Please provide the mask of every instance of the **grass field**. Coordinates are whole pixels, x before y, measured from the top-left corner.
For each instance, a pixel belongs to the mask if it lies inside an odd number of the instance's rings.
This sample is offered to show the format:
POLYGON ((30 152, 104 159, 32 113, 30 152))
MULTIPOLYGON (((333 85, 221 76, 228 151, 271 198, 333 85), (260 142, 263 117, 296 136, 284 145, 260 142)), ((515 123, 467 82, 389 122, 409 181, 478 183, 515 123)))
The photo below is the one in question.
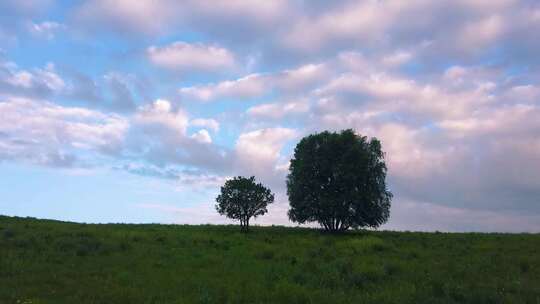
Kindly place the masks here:
POLYGON ((540 234, 425 233, 360 231, 339 235, 326 235, 317 230, 279 227, 254 227, 247 236, 239 232, 237 226, 131 225, 123 224, 92 225, 0 216, 0 303, 540 303, 540 234))

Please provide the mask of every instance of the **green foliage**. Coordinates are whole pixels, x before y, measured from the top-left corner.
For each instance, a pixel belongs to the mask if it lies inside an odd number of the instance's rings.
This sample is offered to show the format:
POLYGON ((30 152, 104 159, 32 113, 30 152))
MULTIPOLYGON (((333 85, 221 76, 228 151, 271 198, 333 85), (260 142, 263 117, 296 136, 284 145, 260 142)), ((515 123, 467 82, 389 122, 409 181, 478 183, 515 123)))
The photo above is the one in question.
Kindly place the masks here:
POLYGON ((384 155, 379 142, 375 137, 368 141, 366 137, 355 134, 353 130, 349 129, 335 134, 327 131, 305 137, 296 146, 287 177, 287 192, 290 203, 289 217, 292 221, 300 223, 317 222, 328 231, 343 231, 350 228, 367 227, 377 227, 386 222, 389 216, 392 194, 387 190, 385 181, 387 169, 384 160, 384 155))
POLYGON ((264 215, 267 211, 267 205, 273 203, 274 197, 270 190, 260 183, 256 183, 254 176, 247 178, 239 176, 227 181, 221 189, 221 193, 216 199, 216 209, 220 215, 225 215, 231 219, 235 219, 240 221, 242 231, 248 231, 250 218, 264 215))
POLYGON ((0 303, 41 303, 46 304, 83 303, 540 303, 540 234, 420 233, 404 232, 352 231, 339 235, 326 234, 314 229, 275 227, 253 227, 250 234, 240 233, 236 226, 140 225, 109 224, 105 225, 90 225, 0 216, 0 303))

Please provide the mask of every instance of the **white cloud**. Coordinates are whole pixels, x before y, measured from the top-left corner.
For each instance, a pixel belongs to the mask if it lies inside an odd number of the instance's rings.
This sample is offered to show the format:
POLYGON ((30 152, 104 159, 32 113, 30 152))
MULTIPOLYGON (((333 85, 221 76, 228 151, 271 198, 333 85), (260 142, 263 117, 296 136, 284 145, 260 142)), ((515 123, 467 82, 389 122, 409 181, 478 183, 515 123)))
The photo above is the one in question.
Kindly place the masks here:
POLYGON ((180 109, 174 111, 170 101, 159 99, 152 103, 140 107, 135 115, 134 119, 136 123, 152 129, 157 128, 165 128, 166 131, 171 131, 178 136, 185 136, 189 120, 187 113, 180 109))
POLYGON ((276 90, 280 92, 302 92, 324 80, 330 74, 329 69, 325 64, 308 64, 292 69, 288 69, 274 73, 262 74, 251 74, 235 80, 228 80, 217 83, 187 87, 183 87, 179 89, 179 94, 186 99, 193 99, 203 101, 210 101, 222 98, 243 99, 248 99, 262 96, 276 90))
POLYGON ((288 69, 276 74, 272 77, 272 84, 280 90, 289 91, 293 90, 302 91, 309 87, 311 85, 316 84, 328 77, 331 73, 328 66, 324 64, 308 64, 292 69, 288 69))
MULTIPOLYGON (((422 50, 422 54, 418 56, 419 60, 424 61, 436 60, 442 56, 449 58, 473 58, 488 54, 490 48, 504 40, 507 47, 517 50, 529 47, 538 48, 531 34, 540 27, 538 7, 530 2, 510 1, 430 1, 417 0, 405 2, 401 1, 337 1, 314 10, 312 5, 306 5, 312 10, 296 11, 296 18, 291 18, 289 23, 283 25, 275 43, 282 49, 301 55, 325 55, 352 49, 362 49, 377 53, 388 53, 389 49, 404 49, 430 41, 430 47, 422 50), (526 44, 507 45, 512 41, 521 41, 526 44)), ((393 58, 389 57, 384 60, 390 65, 394 65, 407 59, 406 52, 393 58)))
POLYGON ((252 107, 247 110, 247 114, 254 117, 276 119, 280 119, 288 115, 301 114, 309 112, 309 104, 307 100, 299 100, 297 101, 293 101, 282 103, 269 103, 257 105, 252 107))
POLYGON ((540 116, 540 109, 538 106, 519 104, 500 107, 495 109, 489 108, 477 111, 461 119, 452 119, 440 121, 438 125, 442 128, 448 131, 450 135, 461 137, 474 135, 475 136, 493 135, 519 136, 531 132, 540 131, 540 121, 534 118, 540 116))
MULTIPOLYGON (((28 70, 20 69, 15 63, 3 61, 0 60, 0 84, 3 82, 10 86, 12 90, 15 90, 22 93, 27 93, 31 95, 37 92, 41 92, 44 90, 54 93, 58 93, 67 87, 64 80, 57 74, 54 63, 48 63, 43 69, 39 68, 28 70)), ((0 90, 0 96, 2 93, 0 90)))
POLYGON ((279 0, 272 1, 258 0, 218 0, 216 1, 205 0, 201 1, 190 1, 194 8, 194 10, 215 18, 226 18, 243 16, 245 18, 253 19, 252 22, 257 23, 270 23, 279 18, 285 13, 288 8, 288 4, 287 1, 279 0))
POLYGON ((468 75, 467 74, 467 69, 461 66, 454 66, 447 68, 444 74, 444 78, 454 82, 463 82, 464 80, 464 76, 468 75))
POLYGON ((336 7, 318 16, 300 18, 298 21, 283 38, 283 44, 288 47, 306 52, 313 52, 325 47, 329 43, 346 39, 357 40, 366 39, 370 40, 380 36, 380 32, 384 30, 388 23, 393 17, 393 12, 384 8, 385 4, 377 1, 364 1, 362 2, 351 2, 344 7, 336 7))
POLYGON ((207 45, 200 43, 191 44, 184 42, 177 42, 163 47, 152 46, 147 49, 147 54, 150 61, 156 65, 170 70, 189 71, 217 71, 234 68, 235 64, 235 59, 233 54, 227 49, 214 45, 207 45))
POLYGON ((191 125, 189 115, 184 109, 172 104, 167 100, 159 99, 149 104, 139 107, 131 119, 132 123, 126 146, 126 153, 137 159, 141 159, 158 166, 177 165, 185 166, 217 172, 222 172, 230 166, 228 150, 212 144, 212 139, 207 129, 202 129, 192 134, 188 134, 188 129, 191 125))
MULTIPOLYGON (((276 24, 288 13, 289 3, 283 0, 269 1, 226 0, 204 1, 185 0, 181 1, 167 0, 140 0, 135 3, 129 0, 86 0, 75 9, 73 20, 87 29, 93 30, 97 27, 105 30, 136 35, 139 34, 155 36, 168 33, 180 26, 194 26, 207 32, 221 31, 225 25, 234 26, 236 21, 242 23, 244 32, 255 29, 264 29, 276 24)), ((238 33, 230 32, 231 37, 238 33)))
POLYGON ((41 80, 50 90, 55 91, 59 91, 65 88, 66 85, 60 76, 56 73, 54 64, 50 63, 48 63, 45 69, 38 69, 35 73, 37 78, 41 79, 41 80))
POLYGON ((193 99, 203 101, 212 101, 220 98, 245 99, 257 97, 265 93, 267 84, 266 84, 264 76, 259 74, 252 74, 236 80, 219 82, 220 83, 199 86, 185 87, 179 89, 179 94, 186 99, 193 99))
MULTIPOLYGON (((364 105, 369 106, 376 110, 380 110, 405 113, 418 116, 435 118, 458 117, 465 115, 473 109, 494 102, 491 92, 495 85, 490 82, 472 82, 470 78, 467 84, 474 84, 458 90, 452 90, 436 82, 425 84, 418 82, 413 78, 411 78, 378 72, 369 74, 357 73, 349 73, 343 74, 333 79, 326 85, 315 91, 316 95, 320 98, 319 103, 322 109, 328 110, 343 107, 343 103, 360 106, 364 105)), ((454 75, 454 80, 458 76, 454 75)))
POLYGON ((504 34, 507 22, 513 22, 504 20, 500 15, 492 15, 479 20, 478 20, 465 24, 458 35, 458 42, 460 47, 474 51, 487 45, 491 44, 504 34))
MULTIPOLYGON (((262 57, 271 61, 284 59, 292 51, 298 55, 295 59, 302 62, 316 57, 356 49, 364 49, 381 54, 397 49, 406 50, 412 46, 421 44, 429 40, 432 45, 417 57, 422 61, 442 56, 464 59, 487 54, 491 46, 505 40, 508 48, 519 50, 529 47, 539 48, 535 42, 534 29, 540 28, 540 10, 536 3, 515 1, 431 1, 417 0, 405 2, 401 1, 336 1, 326 4, 301 1, 248 1, 244 0, 224 1, 203 1, 141 0, 134 4, 130 1, 86 0, 76 7, 72 20, 86 30, 95 31, 96 27, 107 32, 129 33, 133 36, 148 35, 159 37, 173 32, 180 27, 199 34, 218 43, 242 50, 262 49, 262 57), (526 43, 507 45, 512 41, 521 41, 526 43)), ((394 65, 405 60, 406 54, 386 58, 387 64, 394 65)))
POLYGON ((327 87, 323 88, 320 93, 344 91, 365 93, 378 98, 408 98, 418 92, 415 82, 413 80, 396 78, 385 74, 373 74, 367 75, 349 74, 345 74, 331 81, 327 87))
POLYGON ((413 56, 410 52, 404 51, 397 51, 393 53, 384 57, 383 57, 382 61, 385 65, 390 66, 398 66, 403 64, 409 61, 413 56))
POLYGON ((62 107, 49 102, 19 98, 14 98, 0 103, 0 127, 1 133, 0 140, 1 150, 0 157, 6 159, 19 159, 36 163, 57 166, 69 166, 75 157, 74 150, 85 150, 103 153, 113 152, 121 148, 125 134, 129 126, 129 122, 120 116, 106 114, 82 108, 62 107))
POLYGON ((533 103, 538 100, 539 100, 540 96, 540 87, 534 85, 528 84, 526 85, 519 85, 511 87, 505 94, 505 99, 512 100, 519 100, 523 102, 528 102, 533 103))
POLYGON ((45 38, 43 39, 51 40, 55 38, 56 32, 57 32, 65 27, 64 25, 53 21, 46 21, 39 23, 35 23, 31 22, 28 26, 30 33, 38 37, 45 38))
POLYGON ((281 149, 286 141, 293 139, 297 134, 295 130, 286 128, 267 128, 240 134, 235 146, 236 152, 246 156, 245 159, 252 161, 256 163, 260 161, 264 163, 277 160, 281 149))
POLYGON ((140 33, 148 35, 162 33, 170 25, 176 24, 175 17, 180 6, 173 1, 165 0, 140 0, 135 2, 128 0, 87 0, 75 9, 73 20, 83 24, 89 28, 105 28, 109 27, 110 30, 116 30, 121 32, 136 33, 140 33))
POLYGON ((198 118, 190 121, 190 125, 198 127, 202 127, 207 128, 213 131, 213 132, 217 132, 219 129, 219 123, 214 119, 208 119, 198 118))
POLYGON ((279 190, 283 187, 284 172, 280 168, 282 163, 286 161, 281 153, 282 149, 287 142, 297 137, 298 133, 295 129, 281 128, 270 128, 262 129, 240 134, 235 145, 235 151, 236 159, 235 170, 241 174, 247 176, 254 175, 262 181, 279 190))
POLYGON ((209 133, 206 129, 202 129, 191 135, 191 137, 201 143, 205 143, 208 144, 212 143, 212 139, 209 133))

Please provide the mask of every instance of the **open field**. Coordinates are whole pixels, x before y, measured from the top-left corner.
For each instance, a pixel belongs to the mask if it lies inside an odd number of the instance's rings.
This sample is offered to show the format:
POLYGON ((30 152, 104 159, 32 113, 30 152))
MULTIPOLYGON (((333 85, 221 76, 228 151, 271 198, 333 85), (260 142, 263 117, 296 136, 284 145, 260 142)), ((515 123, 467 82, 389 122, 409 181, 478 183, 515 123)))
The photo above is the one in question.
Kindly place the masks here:
POLYGON ((358 231, 340 235, 326 235, 316 230, 278 227, 254 227, 247 236, 239 232, 238 226, 128 225, 124 224, 93 225, 8 217, 0 217, 0 303, 490 303, 540 303, 540 234, 419 233, 358 231))

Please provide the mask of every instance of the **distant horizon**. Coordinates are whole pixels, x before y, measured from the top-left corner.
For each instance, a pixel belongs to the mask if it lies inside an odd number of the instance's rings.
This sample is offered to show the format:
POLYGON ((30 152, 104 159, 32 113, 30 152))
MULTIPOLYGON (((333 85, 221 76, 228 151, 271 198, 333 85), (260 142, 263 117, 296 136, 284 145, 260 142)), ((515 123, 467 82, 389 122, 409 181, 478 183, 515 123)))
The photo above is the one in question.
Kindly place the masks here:
POLYGON ((387 186, 394 195, 389 220, 380 230, 417 231, 540 233, 540 57, 540 2, 531 0, 457 1, 285 1, 239 1, 87 0, 72 2, 41 0, 27 2, 4 0, 0 4, 0 214, 93 223, 129 223, 236 224, 215 212, 215 199, 225 181, 234 176, 254 176, 276 195, 268 213, 252 222, 256 225, 290 225, 285 182, 294 148, 302 137, 326 130, 353 129, 357 134, 380 139, 388 168, 387 186))
MULTIPOLYGON (((225 226, 238 227, 238 222, 231 221, 227 223, 205 223, 193 224, 177 222, 83 222, 68 220, 49 218, 43 218, 28 216, 6 215, 0 213, 0 217, 3 216, 13 218, 28 219, 49 221, 73 224, 94 225, 160 225, 171 226, 175 225, 180 226, 225 226)), ((362 227, 355 229, 349 229, 350 232, 370 231, 389 232, 418 233, 461 233, 466 234, 470 233, 487 234, 540 234, 540 232, 517 231, 513 232, 487 231, 466 230, 462 231, 421 230, 404 230, 394 229, 376 228, 362 227)), ((316 224, 300 225, 290 222, 290 225, 284 224, 259 224, 255 222, 254 224, 250 225, 251 228, 256 227, 269 228, 274 227, 293 228, 317 230, 325 234, 324 228, 316 224)))

